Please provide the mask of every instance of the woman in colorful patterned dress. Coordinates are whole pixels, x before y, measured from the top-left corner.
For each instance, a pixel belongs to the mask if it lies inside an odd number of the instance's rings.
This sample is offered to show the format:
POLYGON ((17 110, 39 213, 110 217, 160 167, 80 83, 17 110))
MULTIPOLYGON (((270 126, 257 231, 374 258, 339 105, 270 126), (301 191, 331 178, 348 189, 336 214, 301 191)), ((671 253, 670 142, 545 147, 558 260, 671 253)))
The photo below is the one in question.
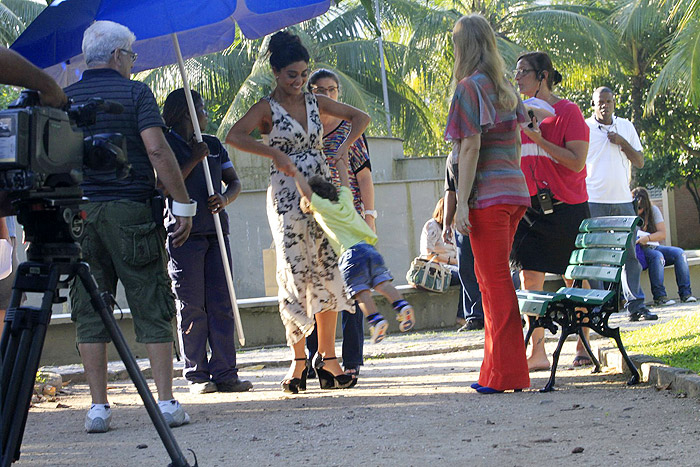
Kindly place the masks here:
POLYGON ((520 167, 519 123, 526 120, 522 104, 513 87, 506 79, 504 62, 497 49, 495 36, 488 22, 479 14, 460 17, 453 30, 453 38, 455 62, 453 75, 455 90, 447 121, 446 138, 459 145, 457 176, 457 206, 455 228, 464 235, 469 235, 475 260, 475 271, 482 293, 485 333, 484 356, 478 381, 471 387, 484 394, 500 393, 506 390, 522 390, 530 385, 517 298, 510 274, 509 256, 516 228, 530 202, 526 182, 520 167))
MULTIPOLYGON (((377 214, 374 208, 374 190, 367 142, 364 134, 349 148, 348 159, 348 175, 355 208, 376 233, 375 221, 377 214)), ((343 366, 347 374, 358 376, 363 360, 364 331, 362 314, 356 304, 355 313, 341 312, 341 319, 343 335, 342 348, 343 366)), ((351 122, 328 114, 321 117, 324 130, 323 149, 333 182, 339 189, 340 180, 335 161, 337 150, 346 140, 351 130, 351 122)), ((335 73, 326 69, 317 69, 310 75, 308 86, 310 91, 317 95, 321 94, 337 101, 340 94, 340 81, 335 73)), ((315 355, 317 348, 316 332, 307 338, 307 346, 310 356, 315 355)))
POLYGON ((307 178, 313 175, 321 175, 330 180, 330 174, 322 149, 322 115, 330 114, 352 122, 352 129, 345 143, 338 148, 337 157, 345 156, 349 148, 362 134, 370 120, 368 115, 359 110, 328 98, 303 91, 308 77, 309 54, 298 37, 285 31, 274 34, 269 43, 270 64, 276 80, 276 86, 270 95, 257 102, 229 131, 225 141, 239 149, 272 159, 270 186, 268 190, 267 211, 277 255, 277 279, 279 287, 279 309, 286 332, 288 345, 292 348, 294 357, 289 372, 281 384, 286 392, 296 393, 305 389, 308 371, 306 367, 305 339, 313 330, 315 317, 318 330, 319 350, 314 363, 322 389, 347 388, 353 384, 353 378, 345 374, 336 359, 334 341, 338 310, 353 310, 344 294, 343 283, 337 264, 337 257, 323 233, 312 217, 302 213, 299 204, 300 198, 292 176, 299 170, 307 178), (257 129, 263 135, 264 143, 257 142, 250 134, 257 129))

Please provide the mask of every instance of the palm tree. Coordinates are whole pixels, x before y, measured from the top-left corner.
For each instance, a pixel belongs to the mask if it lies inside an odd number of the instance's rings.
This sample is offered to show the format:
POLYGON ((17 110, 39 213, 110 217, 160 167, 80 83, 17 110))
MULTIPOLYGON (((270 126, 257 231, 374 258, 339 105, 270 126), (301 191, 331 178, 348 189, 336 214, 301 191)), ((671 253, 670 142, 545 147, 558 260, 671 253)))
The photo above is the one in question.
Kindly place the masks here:
MULTIPOLYGON (((26 27, 47 5, 46 3, 32 0, 0 0, 0 44, 7 47, 23 32, 26 27)), ((0 85, 0 109, 4 108, 10 103, 16 99, 19 93, 17 89, 13 87, 4 85, 0 85)))
MULTIPOLYGON (((358 4, 349 2, 335 8, 326 16, 308 21, 291 29, 300 36, 311 53, 314 68, 330 68, 338 73, 343 91, 343 100, 368 112, 374 118, 370 133, 384 134, 384 114, 379 67, 379 56, 374 35, 374 29, 365 9, 358 4)), ((274 84, 265 53, 268 39, 248 40, 239 37, 230 48, 220 53, 188 60, 187 69, 193 88, 198 89, 213 107, 214 120, 220 120, 218 135, 223 136, 234 122, 255 102, 270 92, 274 84)), ((409 83, 407 75, 422 75, 426 63, 430 63, 433 50, 408 50, 406 45, 386 39, 385 48, 391 107, 395 117, 393 129, 411 147, 427 152, 435 146, 440 130, 427 102, 409 83)), ((173 66, 141 73, 138 77, 149 84, 158 98, 164 98, 165 94, 181 84, 173 66)))
POLYGON ((665 93, 670 93, 686 98, 694 106, 700 105, 700 5, 697 1, 689 0, 677 0, 671 4, 668 0, 658 0, 663 12, 668 14, 668 21, 676 24, 676 31, 668 31, 671 36, 667 49, 667 58, 663 67, 650 89, 646 104, 649 111, 654 112, 654 100, 665 93))
POLYGON ((666 6, 661 7, 653 0, 617 0, 613 12, 608 20, 616 34, 620 45, 617 59, 621 66, 621 70, 628 79, 631 86, 631 98, 632 102, 631 117, 632 121, 640 121, 643 113, 645 100, 650 84, 650 78, 657 74, 659 66, 665 62, 673 32, 676 26, 669 16, 670 7, 666 6))
POLYGON ((0 43, 4 46, 9 46, 24 30, 28 24, 36 18, 43 9, 47 6, 47 2, 43 2, 36 0, 0 0, 0 43))

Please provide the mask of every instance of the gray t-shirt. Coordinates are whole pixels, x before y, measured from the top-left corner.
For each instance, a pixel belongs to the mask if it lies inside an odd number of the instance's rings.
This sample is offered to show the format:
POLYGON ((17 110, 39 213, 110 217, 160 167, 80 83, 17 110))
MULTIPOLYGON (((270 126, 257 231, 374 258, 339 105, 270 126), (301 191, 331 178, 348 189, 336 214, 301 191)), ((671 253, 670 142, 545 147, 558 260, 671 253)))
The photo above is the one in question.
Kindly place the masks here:
POLYGON ((657 206, 653 205, 652 206, 652 214, 655 225, 657 225, 662 222, 664 222, 664 219, 661 211, 657 206))

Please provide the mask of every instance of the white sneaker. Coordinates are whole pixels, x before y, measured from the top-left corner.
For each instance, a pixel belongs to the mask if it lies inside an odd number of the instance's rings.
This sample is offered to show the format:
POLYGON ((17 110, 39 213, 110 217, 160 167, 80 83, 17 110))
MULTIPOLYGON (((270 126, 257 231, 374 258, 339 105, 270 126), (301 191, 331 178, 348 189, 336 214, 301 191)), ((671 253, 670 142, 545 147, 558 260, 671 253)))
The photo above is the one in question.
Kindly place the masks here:
POLYGON ((405 305, 401 310, 396 312, 397 314, 396 318, 399 323, 399 328, 401 332, 406 332, 410 330, 414 327, 415 323, 415 315, 414 310, 411 305, 405 305))
POLYGON ((386 337, 386 333, 389 325, 385 319, 379 319, 381 320, 371 323, 370 324, 370 343, 375 344, 380 342, 386 337))
POLYGON ((103 433, 108 431, 112 416, 111 410, 109 404, 93 404, 87 414, 85 421, 85 428, 88 433, 103 433))
POLYGON ((682 296, 681 301, 685 303, 693 302, 697 302, 697 300, 694 296, 690 295, 692 296, 683 297, 682 296))
POLYGON ((184 410, 178 401, 174 399, 166 401, 158 401, 158 405, 165 420, 170 427, 176 427, 190 423, 190 417, 184 410))

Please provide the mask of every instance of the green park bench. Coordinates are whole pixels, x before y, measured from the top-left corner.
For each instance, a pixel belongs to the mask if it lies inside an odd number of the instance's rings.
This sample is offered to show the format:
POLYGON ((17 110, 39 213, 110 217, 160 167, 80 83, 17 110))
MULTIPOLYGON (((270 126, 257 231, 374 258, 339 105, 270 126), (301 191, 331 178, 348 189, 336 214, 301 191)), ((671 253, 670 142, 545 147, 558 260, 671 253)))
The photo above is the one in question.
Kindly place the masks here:
POLYGON ((521 313, 528 316, 529 326, 526 338, 526 346, 533 332, 538 326, 547 329, 554 334, 561 328, 561 334, 553 358, 550 377, 542 392, 553 391, 557 366, 563 344, 569 335, 576 334, 581 338, 594 366, 594 373, 600 371, 600 364, 583 333, 583 328, 588 327, 600 335, 614 339, 632 375, 628 385, 638 384, 640 377, 638 371, 626 352, 620 337, 619 328, 611 328, 608 323, 610 315, 619 311, 621 295, 621 275, 626 253, 625 248, 628 242, 634 242, 636 227, 642 222, 638 216, 607 216, 586 219, 581 223, 576 241, 577 250, 573 251, 565 274, 566 278, 575 280, 572 288, 563 287, 555 292, 518 290, 517 294, 521 313), (583 280, 602 281, 603 289, 582 289, 583 280))

